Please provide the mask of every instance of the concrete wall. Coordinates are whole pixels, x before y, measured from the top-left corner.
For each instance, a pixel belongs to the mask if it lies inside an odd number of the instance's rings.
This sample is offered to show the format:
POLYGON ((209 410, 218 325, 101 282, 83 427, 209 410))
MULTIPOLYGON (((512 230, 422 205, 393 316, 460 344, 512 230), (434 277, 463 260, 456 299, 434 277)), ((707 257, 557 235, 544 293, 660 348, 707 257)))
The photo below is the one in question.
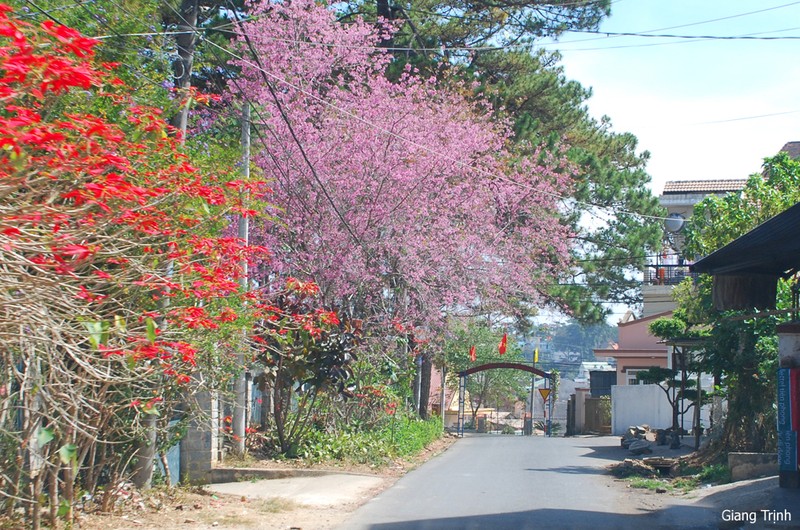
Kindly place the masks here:
MULTIPOLYGON (((657 385, 618 385, 612 387, 612 435, 622 435, 629 426, 647 424, 653 429, 664 429, 672 427, 672 410, 665 392, 657 385)), ((703 427, 708 428, 710 424, 712 405, 708 404, 701 407, 700 423, 703 427)), ((694 409, 690 409, 683 419, 681 426, 688 431, 692 430, 694 419, 694 409)), ((720 409, 720 404, 717 400, 716 409, 720 409)))
POLYGON ((655 429, 669 428, 672 424, 672 411, 664 391, 657 385, 623 385, 612 386, 612 435, 622 435, 629 426, 646 424, 655 429))
POLYGON ((732 452, 728 454, 728 465, 730 469, 732 482, 770 476, 777 476, 779 471, 778 458, 777 453, 742 453, 732 452))

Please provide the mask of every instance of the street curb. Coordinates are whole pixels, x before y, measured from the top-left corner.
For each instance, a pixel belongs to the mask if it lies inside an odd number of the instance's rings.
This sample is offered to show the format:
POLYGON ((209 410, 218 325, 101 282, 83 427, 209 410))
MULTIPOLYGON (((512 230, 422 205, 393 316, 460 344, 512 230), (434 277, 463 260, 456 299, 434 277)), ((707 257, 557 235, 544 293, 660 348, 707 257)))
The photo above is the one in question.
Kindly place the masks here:
POLYGON ((240 468, 215 468, 210 471, 209 480, 211 484, 246 481, 251 480, 271 480, 304 477, 314 477, 337 474, 359 476, 379 476, 377 475, 331 470, 297 469, 288 468, 284 469, 240 468))

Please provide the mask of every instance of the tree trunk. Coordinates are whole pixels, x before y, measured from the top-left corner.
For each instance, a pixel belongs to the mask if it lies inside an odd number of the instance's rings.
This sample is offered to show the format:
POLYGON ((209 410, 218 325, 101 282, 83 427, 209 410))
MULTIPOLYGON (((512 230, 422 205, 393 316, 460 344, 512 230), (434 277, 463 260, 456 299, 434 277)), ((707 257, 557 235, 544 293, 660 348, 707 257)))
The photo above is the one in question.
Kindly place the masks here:
POLYGON ((136 453, 137 459, 132 480, 136 487, 142 490, 151 488, 152 483, 152 479, 154 460, 156 452, 156 416, 152 414, 148 414, 143 420, 143 425, 145 429, 145 438, 138 443, 138 448, 136 453))
POLYGON ((426 420, 429 418, 429 408, 430 392, 432 372, 432 362, 429 354, 426 353, 421 355, 422 361, 420 369, 420 391, 418 412, 421 419, 426 420))
MULTIPOLYGON (((377 17, 381 17, 387 21, 390 21, 394 19, 393 11, 389 4, 389 0, 376 0, 377 17)), ((394 47, 394 40, 393 36, 382 37, 378 45, 381 47, 390 48, 394 47)), ((382 30, 382 27, 378 28, 382 30)))
POLYGON ((261 394, 261 403, 260 426, 260 432, 266 432, 269 421, 270 413, 270 409, 272 402, 271 393, 269 387, 265 387, 261 394))
POLYGON ((165 483, 168 488, 172 486, 172 472, 171 472, 167 456, 167 452, 161 451, 158 455, 163 467, 164 471, 164 475, 165 483))

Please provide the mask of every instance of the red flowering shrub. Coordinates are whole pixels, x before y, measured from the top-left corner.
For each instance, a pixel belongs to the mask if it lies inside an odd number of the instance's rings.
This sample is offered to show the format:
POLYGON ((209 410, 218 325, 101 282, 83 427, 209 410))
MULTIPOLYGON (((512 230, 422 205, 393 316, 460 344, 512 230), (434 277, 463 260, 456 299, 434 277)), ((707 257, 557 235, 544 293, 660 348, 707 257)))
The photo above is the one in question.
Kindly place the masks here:
POLYGON ((1 401, 0 414, 0 489, 10 508, 19 498, 33 498, 34 510, 48 477, 61 472, 68 507, 72 505, 73 480, 81 480, 80 488, 92 492, 102 473, 114 477, 128 463, 124 453, 138 418, 155 414, 167 388, 190 383, 189 373, 199 369, 196 357, 203 334, 236 323, 241 302, 239 283, 243 261, 254 259, 263 249, 245 247, 240 239, 214 236, 232 213, 252 213, 238 198, 258 196, 262 190, 260 183, 222 182, 200 173, 180 151, 179 140, 154 109, 138 104, 112 74, 113 65, 92 64, 94 41, 48 21, 37 28, 14 18, 9 7, 0 4, 0 279, 1 401))
POLYGON ((302 441, 321 392, 325 392, 340 396, 353 397, 349 381, 352 375, 351 363, 357 358, 354 350, 362 333, 358 327, 340 319, 336 312, 318 309, 319 289, 316 284, 288 277, 285 289, 267 296, 268 301, 259 303, 256 312, 259 322, 254 338, 256 361, 267 368, 257 379, 263 391, 270 392, 275 430, 276 448, 280 453, 289 453, 302 441), (299 395, 296 410, 290 413, 292 398, 295 394, 299 395))

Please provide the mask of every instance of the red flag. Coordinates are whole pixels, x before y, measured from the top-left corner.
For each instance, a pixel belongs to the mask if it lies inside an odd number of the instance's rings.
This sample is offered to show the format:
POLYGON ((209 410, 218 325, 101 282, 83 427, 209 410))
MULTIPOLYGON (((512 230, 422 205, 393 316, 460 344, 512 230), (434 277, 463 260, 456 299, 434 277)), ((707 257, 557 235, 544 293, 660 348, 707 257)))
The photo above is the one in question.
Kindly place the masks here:
POLYGON ((504 334, 502 338, 498 348, 499 350, 499 354, 502 355, 506 352, 507 344, 507 334, 504 334))
POLYGON ((470 348, 469 352, 470 360, 473 362, 477 361, 476 348, 474 345, 470 348))

